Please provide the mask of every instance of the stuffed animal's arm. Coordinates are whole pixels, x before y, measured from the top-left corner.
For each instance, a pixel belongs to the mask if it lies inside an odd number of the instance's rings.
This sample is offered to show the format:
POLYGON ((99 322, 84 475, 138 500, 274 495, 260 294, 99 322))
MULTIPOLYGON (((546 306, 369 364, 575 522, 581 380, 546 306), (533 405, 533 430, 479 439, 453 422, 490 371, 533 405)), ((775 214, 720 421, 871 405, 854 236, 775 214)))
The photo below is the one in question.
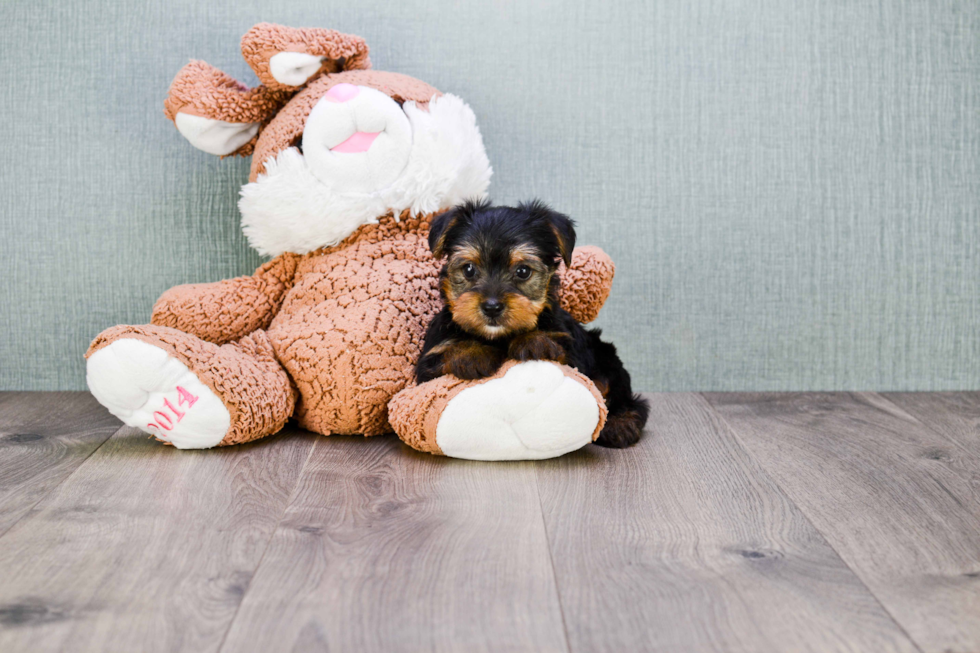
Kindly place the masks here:
POLYGON ((567 269, 562 265, 559 271, 562 286, 561 295, 561 305, 580 323, 589 323, 596 319, 611 290, 615 267, 610 257, 597 246, 582 246, 573 251, 571 267, 567 269))
POLYGON ((251 276, 245 276, 213 283, 180 285, 168 290, 157 301, 153 308, 151 324, 171 327, 219 345, 239 339, 258 329, 265 329, 278 311, 287 292, 292 286, 298 260, 298 255, 286 253, 263 265, 251 276))

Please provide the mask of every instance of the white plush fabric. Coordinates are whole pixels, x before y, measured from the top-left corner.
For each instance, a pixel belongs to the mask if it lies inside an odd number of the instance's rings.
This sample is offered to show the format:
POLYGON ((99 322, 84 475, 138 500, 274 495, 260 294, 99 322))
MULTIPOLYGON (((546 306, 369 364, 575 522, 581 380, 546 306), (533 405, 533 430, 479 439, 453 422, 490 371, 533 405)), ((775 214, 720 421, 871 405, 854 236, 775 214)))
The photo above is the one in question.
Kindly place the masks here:
POLYGON ((502 377, 463 390, 449 402, 440 418, 436 431, 437 444, 446 456, 482 461, 543 459, 559 456, 589 444, 599 419, 599 407, 593 395, 580 383, 564 375, 555 364, 543 361, 531 361, 514 366, 502 377))
POLYGON ((244 232, 253 248, 264 255, 274 256, 288 251, 300 254, 338 243, 362 225, 374 222, 391 209, 396 216, 405 209, 416 215, 449 208, 466 199, 485 196, 492 172, 472 110, 458 96, 444 95, 430 100, 428 112, 419 108, 412 102, 405 103, 403 109, 411 127, 412 145, 407 164, 395 180, 388 186, 369 193, 335 189, 324 185, 310 169, 304 156, 296 148, 289 148, 265 162, 265 174, 242 188, 239 204, 244 232))
POLYGON ((223 439, 230 426, 230 415, 223 402, 182 363, 161 349, 141 340, 125 338, 113 342, 94 353, 87 361, 87 383, 95 398, 113 414, 127 425, 147 431, 181 449, 200 449, 214 447, 223 439), (197 398, 191 407, 182 402, 178 386, 197 398), (165 404, 165 399, 182 414, 179 420, 177 414, 165 404), (149 427, 161 421, 170 428, 149 427), (154 415, 159 410, 166 419, 154 415))
POLYGON ((348 192, 369 193, 384 189, 391 185, 405 169, 412 151, 413 131, 406 114, 399 105, 386 94, 368 87, 357 87, 357 95, 348 101, 338 102, 327 96, 321 98, 306 120, 302 141, 303 154, 307 167, 322 184, 334 192, 348 192), (357 153, 335 152, 331 149, 341 144, 357 132, 378 133, 368 151, 357 153))
POLYGON ((255 136, 259 128, 259 123, 234 123, 178 112, 175 120, 175 124, 179 132, 195 147, 209 154, 222 156, 231 154, 245 144, 255 136))
POLYGON ((325 57, 296 52, 281 52, 271 57, 269 61, 269 67, 272 77, 279 83, 290 86, 300 86, 306 83, 309 78, 318 71, 325 57))

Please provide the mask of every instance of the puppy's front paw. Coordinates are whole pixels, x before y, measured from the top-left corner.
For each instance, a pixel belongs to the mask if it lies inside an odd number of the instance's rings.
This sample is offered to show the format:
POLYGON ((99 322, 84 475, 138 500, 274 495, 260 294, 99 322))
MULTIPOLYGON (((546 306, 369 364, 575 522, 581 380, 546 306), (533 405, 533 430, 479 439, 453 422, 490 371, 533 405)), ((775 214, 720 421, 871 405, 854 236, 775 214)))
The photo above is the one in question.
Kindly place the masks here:
MULTIPOLYGON (((518 336, 511 341, 508 351, 508 358, 519 361, 542 360, 549 360, 564 363, 566 359, 565 349, 556 341, 554 335, 538 331, 533 331, 518 336)), ((553 334, 558 337, 567 337, 566 334, 553 334)))
POLYGON ((492 347, 477 342, 467 341, 451 345, 443 354, 444 366, 446 372, 464 380, 477 380, 493 375, 500 367, 504 359, 502 352, 492 347))

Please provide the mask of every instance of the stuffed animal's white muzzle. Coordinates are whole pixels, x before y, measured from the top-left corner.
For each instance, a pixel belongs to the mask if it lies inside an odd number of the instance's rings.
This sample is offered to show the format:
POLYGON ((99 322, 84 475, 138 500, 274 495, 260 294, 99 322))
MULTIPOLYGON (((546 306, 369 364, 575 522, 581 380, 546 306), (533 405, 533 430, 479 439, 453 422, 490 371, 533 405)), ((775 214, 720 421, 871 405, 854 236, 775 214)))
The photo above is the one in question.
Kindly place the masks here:
POLYGON ((332 189, 345 192, 369 193, 388 187, 403 171, 408 161, 412 146, 412 127, 401 106, 384 93, 367 87, 339 83, 318 101, 305 123, 302 147, 307 166, 320 182, 332 189))

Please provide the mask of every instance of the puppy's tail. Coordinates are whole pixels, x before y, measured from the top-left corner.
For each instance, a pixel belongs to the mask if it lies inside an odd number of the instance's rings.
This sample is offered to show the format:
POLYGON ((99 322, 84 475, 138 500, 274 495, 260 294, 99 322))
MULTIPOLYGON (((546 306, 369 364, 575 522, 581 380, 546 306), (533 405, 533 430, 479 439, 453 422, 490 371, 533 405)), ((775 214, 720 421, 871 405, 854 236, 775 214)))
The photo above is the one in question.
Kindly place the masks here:
POLYGON ((630 394, 627 399, 619 403, 615 409, 611 408, 604 426, 594 444, 605 447, 616 448, 623 448, 631 446, 640 440, 643 434, 643 429, 647 421, 650 409, 648 401, 637 394, 630 394))

